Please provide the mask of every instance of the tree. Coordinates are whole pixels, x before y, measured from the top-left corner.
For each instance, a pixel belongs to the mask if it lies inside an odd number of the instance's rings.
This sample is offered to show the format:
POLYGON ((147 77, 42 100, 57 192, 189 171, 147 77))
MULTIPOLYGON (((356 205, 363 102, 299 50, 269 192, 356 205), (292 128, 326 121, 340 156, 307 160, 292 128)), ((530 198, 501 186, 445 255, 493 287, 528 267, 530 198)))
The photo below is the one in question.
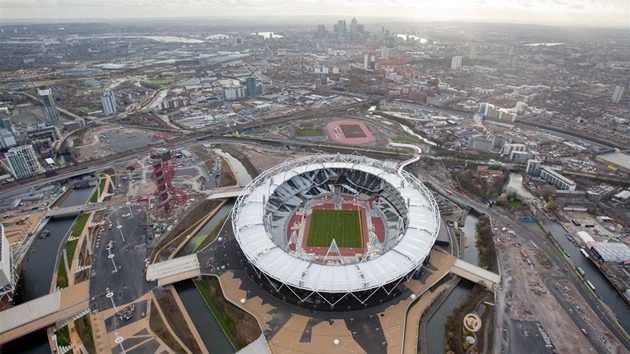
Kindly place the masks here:
POLYGON ((556 196, 556 191, 557 193, 555 186, 551 185, 546 185, 540 188, 540 194, 545 200, 549 200, 556 196))
POLYGON ((546 205, 546 208, 549 210, 555 210, 556 208, 556 204, 553 199, 549 199, 549 200, 546 205))

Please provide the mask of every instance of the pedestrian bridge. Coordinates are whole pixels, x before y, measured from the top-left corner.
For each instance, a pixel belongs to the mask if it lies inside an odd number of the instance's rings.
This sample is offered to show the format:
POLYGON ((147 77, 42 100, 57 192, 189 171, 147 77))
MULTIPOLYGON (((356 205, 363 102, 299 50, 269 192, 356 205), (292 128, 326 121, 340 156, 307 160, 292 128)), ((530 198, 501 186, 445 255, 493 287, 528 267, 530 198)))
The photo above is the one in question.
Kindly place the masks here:
POLYGON ((1 312, 0 331, 0 345, 9 342, 27 334, 46 327, 69 320, 75 317, 77 318, 89 312, 89 280, 61 290, 14 307, 1 312))
POLYGON ((97 202, 96 204, 83 205, 68 207, 52 209, 48 210, 45 215, 46 217, 61 216, 66 216, 76 214, 83 212, 89 212, 104 209, 106 208, 106 206, 97 202))
POLYGON ((238 197, 240 195, 244 188, 245 187, 234 187, 222 189, 217 189, 205 191, 209 194, 208 195, 207 200, 221 199, 238 197))
POLYGON ((489 271, 469 263, 463 261, 459 259, 456 259, 451 269, 451 273, 452 273, 475 283, 483 285, 492 290, 496 289, 500 283, 501 277, 498 275, 489 271))
POLYGON ((157 281, 158 285, 162 286, 188 279, 196 277, 201 275, 201 271, 197 254, 196 253, 190 255, 176 258, 149 265, 147 269, 146 276, 146 281, 157 281))

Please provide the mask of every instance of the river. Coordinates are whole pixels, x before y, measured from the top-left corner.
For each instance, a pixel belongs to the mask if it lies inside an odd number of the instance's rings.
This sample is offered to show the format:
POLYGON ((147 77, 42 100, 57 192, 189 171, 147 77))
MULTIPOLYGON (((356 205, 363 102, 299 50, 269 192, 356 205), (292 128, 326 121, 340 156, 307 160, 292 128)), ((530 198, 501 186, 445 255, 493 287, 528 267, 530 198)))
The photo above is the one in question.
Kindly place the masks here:
MULTIPOLYGON (((461 303, 472 288, 474 284, 466 280, 462 279, 440 306, 439 308, 427 322, 426 329, 423 338, 431 338, 431 341, 427 341, 426 346, 428 353, 444 353, 444 344, 446 336, 446 320, 461 303)), ((465 238, 469 240, 469 247, 465 248, 462 244, 462 259, 472 264, 477 265, 478 261, 478 250, 475 244, 476 232, 476 226, 478 219, 478 215, 472 210, 467 216, 465 220, 462 229, 465 238)))
MULTIPOLYGON (((50 293, 50 289, 60 247, 71 227, 76 217, 55 217, 45 226, 52 234, 44 239, 36 239, 32 249, 26 259, 14 301, 16 305, 41 297, 50 293)), ((3 349, 5 353, 50 354, 45 328, 6 344, 3 349)), ((66 207, 86 204, 93 192, 93 188, 74 189, 68 198, 59 207, 66 207)))
MULTIPOLYGON (((198 331, 203 341, 210 353, 234 353, 235 351, 212 312, 197 289, 192 281, 186 280, 175 284, 175 288, 183 303, 190 317, 198 331)), ((188 242, 176 256, 181 256, 191 254, 197 246, 205 240, 208 235, 222 220, 232 209, 234 205, 234 200, 230 200, 221 207, 217 212, 188 242)), ((214 152, 227 160, 236 174, 239 180, 239 185, 243 186, 248 184, 252 179, 241 162, 228 153, 220 149, 214 149, 214 152)))
POLYGON ((235 351, 222 329, 198 290, 191 280, 188 280, 175 283, 175 288, 182 301, 187 311, 199 333, 203 342, 210 353, 234 353, 235 351))
POLYGON ((590 260, 585 258, 581 253, 579 247, 575 247, 566 237, 566 231, 560 224, 551 221, 539 213, 539 217, 544 225, 562 247, 570 256, 572 262, 583 269, 585 273, 585 278, 591 282, 594 286, 597 294, 601 297, 604 303, 608 305, 617 316, 621 324, 626 331, 630 331, 630 306, 625 302, 621 296, 600 271, 590 260))
POLYGON ((527 190, 523 184, 523 180, 522 175, 518 173, 512 172, 509 177, 508 183, 505 189, 511 188, 511 189, 515 190, 516 194, 521 197, 528 199, 536 199, 529 190, 527 190))

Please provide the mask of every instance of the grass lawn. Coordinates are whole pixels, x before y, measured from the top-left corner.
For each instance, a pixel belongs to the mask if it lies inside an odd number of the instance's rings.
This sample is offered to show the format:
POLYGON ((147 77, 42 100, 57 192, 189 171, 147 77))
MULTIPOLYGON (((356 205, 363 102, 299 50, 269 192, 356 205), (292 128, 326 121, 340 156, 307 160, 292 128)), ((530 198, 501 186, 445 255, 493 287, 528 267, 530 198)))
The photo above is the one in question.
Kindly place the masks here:
POLYGON ((68 280, 68 276, 66 270, 64 257, 60 257, 56 282, 56 286, 61 289, 61 288, 65 288, 69 286, 68 280))
POLYGON ((78 334, 88 353, 95 353, 95 347, 90 320, 90 316, 89 314, 82 317, 75 321, 75 327, 78 334))
POLYGON ((88 214, 82 214, 77 220, 73 228, 72 233, 71 235, 75 237, 80 236, 89 218, 91 213, 86 213, 88 214))
POLYGON ((520 206, 522 203, 520 201, 516 200, 512 201, 509 201, 508 204, 508 208, 509 210, 513 210, 520 206))
POLYGON ((59 346, 66 346, 70 345, 71 342, 70 337, 68 326, 67 325, 57 330, 55 333, 57 337, 57 342, 59 346))
POLYGON ((421 142, 417 139, 409 137, 403 136, 400 136, 392 138, 392 141, 399 143, 417 143, 421 142))
POLYGON ((100 197, 99 190, 101 194, 106 192, 104 190, 107 180, 105 177, 101 177, 100 180, 99 185, 99 189, 95 190, 90 199, 90 203, 94 203, 98 202, 98 198, 100 197))
POLYGON ((320 129, 310 128, 297 128, 296 131, 296 136, 307 137, 311 137, 322 136, 322 133, 320 129))
POLYGON ((329 247, 334 238, 339 248, 344 247, 358 248, 363 246, 358 211, 350 210, 313 210, 312 212, 308 237, 307 246, 314 247, 329 247))
POLYGON ((146 81, 150 84, 162 87, 164 87, 175 81, 174 79, 155 79, 151 80, 146 81))

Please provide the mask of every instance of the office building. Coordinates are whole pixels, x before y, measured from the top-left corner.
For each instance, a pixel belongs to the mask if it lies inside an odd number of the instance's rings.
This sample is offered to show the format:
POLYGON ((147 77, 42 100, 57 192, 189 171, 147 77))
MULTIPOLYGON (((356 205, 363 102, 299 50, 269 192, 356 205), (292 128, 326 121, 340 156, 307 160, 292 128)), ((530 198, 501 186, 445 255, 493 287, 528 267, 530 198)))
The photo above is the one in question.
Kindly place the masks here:
POLYGON ((452 59, 451 65, 451 69, 456 70, 460 68, 462 64, 462 61, 463 57, 461 56, 454 56, 452 59))
POLYGON ((25 178, 39 173, 43 173, 44 171, 38 160, 32 145, 26 145, 12 148, 5 154, 12 173, 15 178, 18 179, 25 178))
POLYGON ((626 90, 626 86, 616 85, 612 95, 611 100, 613 103, 617 104, 622 100, 626 90))
POLYGON ((321 24, 323 25, 318 25, 317 38, 325 38, 326 36, 326 30, 325 25, 321 24))
POLYGON ((381 58, 384 60, 388 60, 389 58, 389 48, 388 48, 384 46, 381 50, 381 58))
POLYGON ((471 149, 486 152, 492 152, 493 142, 483 138, 472 138, 469 142, 468 146, 470 150, 471 149))
POLYGON ((344 20, 339 20, 337 26, 337 39, 345 39, 346 27, 346 21, 344 20))
POLYGON ((112 90, 107 89, 106 91, 105 89, 101 98, 101 102, 103 107, 103 113, 107 116, 111 116, 116 114, 116 103, 115 96, 112 90))
POLYGON ((5 234, 4 226, 0 223, 0 299, 6 295, 10 295, 14 292, 16 279, 14 272, 14 267, 11 249, 5 234))
POLYGON ((61 131, 63 130, 63 126, 60 121, 57 112, 52 95, 50 89, 39 89, 38 92, 43 102, 43 106, 44 114, 50 125, 57 127, 61 131))

